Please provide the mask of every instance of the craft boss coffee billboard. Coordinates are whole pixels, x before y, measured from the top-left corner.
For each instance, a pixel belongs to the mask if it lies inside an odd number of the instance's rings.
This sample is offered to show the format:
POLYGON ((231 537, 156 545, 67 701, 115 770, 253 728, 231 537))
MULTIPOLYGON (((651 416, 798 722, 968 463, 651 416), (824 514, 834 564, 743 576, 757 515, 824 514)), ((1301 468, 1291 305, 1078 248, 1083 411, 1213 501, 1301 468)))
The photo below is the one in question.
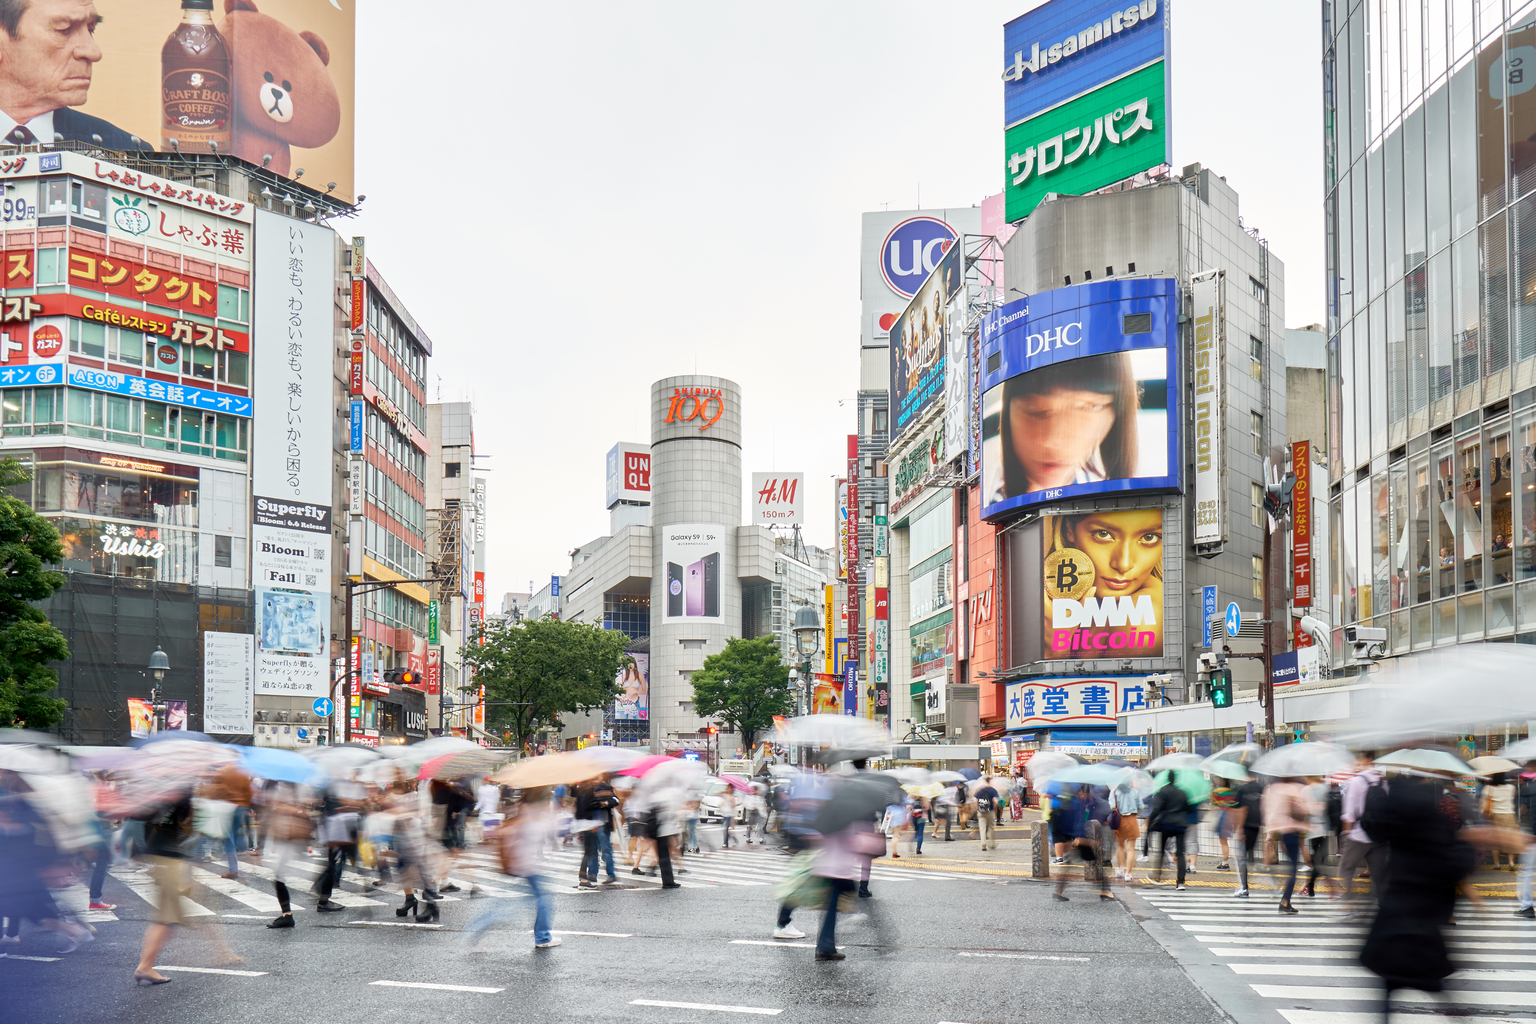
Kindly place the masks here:
POLYGON ((0 96, 10 96, 17 109, 4 110, 41 141, 93 142, 111 149, 227 153, 289 177, 303 167, 305 184, 349 200, 353 198, 354 0, 188 0, 150 3, 145 0, 99 0, 93 5, 34 0, 26 5, 7 49, 42 47, 49 34, 64 33, 74 58, 54 68, 60 81, 46 81, 11 69, 29 66, 10 52, 0 66, 0 96))

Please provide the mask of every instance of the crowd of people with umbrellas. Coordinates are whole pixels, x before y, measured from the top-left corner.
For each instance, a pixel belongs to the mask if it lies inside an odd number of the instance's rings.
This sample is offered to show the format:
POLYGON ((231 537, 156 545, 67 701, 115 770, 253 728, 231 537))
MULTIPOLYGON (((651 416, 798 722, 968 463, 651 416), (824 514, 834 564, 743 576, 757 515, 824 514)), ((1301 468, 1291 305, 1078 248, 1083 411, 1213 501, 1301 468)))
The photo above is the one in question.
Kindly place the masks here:
MULTIPOLYGON (((1301 868, 1309 869, 1301 895, 1331 894, 1341 915, 1363 914, 1366 891, 1377 907, 1361 959, 1388 988, 1437 989, 1453 969, 1442 934, 1479 858, 1519 860, 1520 914, 1532 918, 1533 814, 1536 810, 1536 739, 1467 764, 1451 750, 1423 743, 1377 755, 1359 743, 1234 744, 1212 755, 1168 754, 1140 767, 1043 752, 1030 758, 1027 779, 910 768, 870 771, 867 760, 889 756, 889 735, 876 723, 846 716, 809 716, 788 722, 781 737, 816 764, 812 771, 774 764, 760 778, 714 777, 697 761, 601 746, 508 762, 510 755, 449 737, 386 749, 340 744, 303 755, 275 748, 235 747, 186 731, 158 732, 130 747, 71 750, 42 735, 0 734, 0 940, 13 941, 23 922, 57 932, 65 953, 95 937, 86 916, 59 907, 53 891, 71 869, 89 880, 89 910, 104 910, 103 877, 113 863, 148 873, 156 907, 133 979, 144 986, 169 982, 153 965, 176 926, 192 924, 181 907, 190 860, 208 850, 225 859, 227 880, 254 876, 272 887, 275 930, 295 927, 292 864, 312 851, 324 851, 326 867, 311 887, 317 913, 345 909, 333 899, 349 866, 369 892, 399 892, 397 916, 430 925, 440 919, 442 895, 474 877, 459 855, 472 842, 494 843, 504 873, 523 880, 534 897, 534 946, 557 947, 545 855, 559 841, 581 844, 579 886, 619 885, 613 840, 627 835, 630 871, 659 873, 662 889, 675 889, 686 858, 699 850, 698 821, 709 814, 724 821, 723 842, 776 839, 790 856, 776 894, 775 938, 804 938, 792 919, 798 910, 820 910, 815 959, 840 961, 836 920, 869 895, 870 864, 879 857, 921 854, 926 827, 965 825, 968 810, 985 848, 1004 814, 1020 817, 1026 787, 1037 792, 1049 832, 1059 902, 1079 874, 1105 901, 1149 858, 1156 884, 1173 858, 1172 884, 1183 889, 1192 858, 1188 840, 1204 821, 1214 826, 1223 867, 1236 866, 1236 898, 1248 898, 1251 861, 1284 864, 1276 910, 1293 915, 1301 868), (1340 855, 1336 874, 1323 867, 1331 835, 1340 855), (1362 868, 1369 871, 1369 891, 1354 883, 1362 868), (745 837, 731 834, 739 812, 745 837)), ((489 901, 465 928, 473 942, 492 926, 522 913, 514 902, 489 901)), ((223 960, 239 959, 213 924, 203 929, 223 960)))

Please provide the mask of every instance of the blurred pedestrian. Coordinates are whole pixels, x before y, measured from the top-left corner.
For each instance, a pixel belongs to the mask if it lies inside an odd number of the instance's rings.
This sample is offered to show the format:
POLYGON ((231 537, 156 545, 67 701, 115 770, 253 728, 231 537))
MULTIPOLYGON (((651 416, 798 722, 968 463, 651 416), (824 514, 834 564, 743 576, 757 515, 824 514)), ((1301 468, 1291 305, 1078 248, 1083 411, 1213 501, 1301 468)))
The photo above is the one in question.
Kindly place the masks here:
POLYGON ((1264 791, 1263 804, 1263 828, 1268 835, 1277 839, 1290 863, 1287 877, 1278 908, 1281 914, 1295 914, 1300 913, 1290 904, 1301 859, 1301 839, 1309 830, 1313 809, 1306 799, 1303 788, 1295 778, 1285 778, 1271 783, 1264 791))
POLYGON ((987 850, 989 841, 995 851, 997 847, 996 828, 998 811, 1000 804, 1000 792, 992 785, 992 780, 990 775, 983 780, 983 784, 975 794, 977 813, 980 823, 981 850, 987 850))
POLYGON ((846 958, 835 946, 836 919, 840 897, 855 890, 855 883, 868 869, 870 857, 884 846, 883 839, 876 834, 871 823, 856 821, 841 830, 822 837, 815 861, 814 873, 827 882, 827 902, 816 946, 815 957, 816 961, 834 961, 846 958))
POLYGON ((1150 845, 1150 835, 1155 832, 1159 837, 1159 844, 1154 879, 1157 884, 1162 884, 1162 872, 1168 845, 1171 840, 1175 846, 1176 874, 1176 886, 1178 890, 1186 890, 1186 833, 1189 826, 1191 807, 1186 794, 1173 777, 1173 771, 1164 773, 1163 783, 1154 796, 1147 818, 1148 837, 1144 842, 1144 847, 1150 845))
POLYGON ((1390 869, 1387 845, 1374 842, 1361 822, 1370 804, 1385 806, 1390 796, 1390 786, 1380 771, 1374 767, 1374 753, 1367 751, 1357 754, 1357 772, 1343 785, 1342 820, 1345 841, 1341 852, 1337 878, 1340 891, 1333 897, 1344 902, 1346 916, 1354 912, 1349 904, 1353 902, 1353 879, 1363 864, 1369 871, 1371 900, 1378 901, 1387 883, 1390 869))
POLYGON ((58 950, 62 953, 71 952, 95 936, 90 928, 69 920, 56 904, 49 888, 50 875, 60 870, 60 855, 48 824, 28 798, 29 788, 19 775, 0 769, 0 868, 0 918, 4 918, 4 928, 0 930, 0 943, 20 943, 20 927, 24 920, 60 935, 58 950))
POLYGON ((764 794, 766 788, 763 782, 753 782, 751 791, 744 796, 746 835, 745 842, 750 846, 754 829, 758 832, 759 844, 766 844, 766 834, 764 827, 766 820, 764 794))
MULTIPOLYGON (((547 787, 524 790, 522 801, 516 806, 515 811, 498 830, 497 838, 504 874, 522 879, 529 889, 535 901, 534 946, 538 949, 554 948, 562 944, 562 940, 552 934, 553 903, 542 873, 544 861, 556 835, 556 822, 547 787)), ((504 900, 489 905, 466 929, 466 943, 473 947, 489 926, 513 916, 515 905, 504 900)))
MULTIPOLYGON (((945 832, 944 842, 954 841, 952 835, 952 827, 958 815, 959 799, 959 789, 953 785, 946 785, 940 792, 936 798, 936 812, 943 820, 945 832)), ((938 818, 935 818, 935 830, 937 830, 938 818)))
MULTIPOLYGON (((1220 848, 1220 861, 1217 866, 1217 870, 1226 870, 1230 868, 1231 855, 1230 844, 1234 837, 1232 812, 1238 807, 1238 791, 1232 780, 1213 775, 1211 802, 1218 812, 1215 826, 1220 848)), ((1236 835, 1240 842, 1240 830, 1236 835)))
POLYGON ((1303 893, 1308 898, 1315 897, 1318 878, 1329 878, 1324 869, 1327 843, 1330 830, 1328 811, 1330 785, 1321 777, 1309 777, 1302 793, 1310 811, 1305 853, 1309 874, 1303 893))
POLYGON ((444 876, 439 891, 445 893, 460 892, 460 887, 451 880, 446 878, 447 872, 455 867, 466 845, 465 824, 468 812, 474 802, 463 788, 455 782, 441 779, 432 779, 430 785, 433 807, 434 825, 441 825, 437 833, 448 862, 443 869, 444 876))
POLYGON ((1536 758, 1526 762, 1523 770, 1515 777, 1518 824, 1526 843, 1520 858, 1520 865, 1517 883, 1517 898, 1520 906, 1515 915, 1527 918, 1536 918, 1536 901, 1533 901, 1532 880, 1536 870, 1536 758))
POLYGON ((720 811, 723 821, 723 830, 722 849, 729 849, 733 840, 732 829, 735 819, 738 803, 734 787, 727 785, 720 797, 721 804, 720 811))
POLYGON ((269 781, 262 791, 261 800, 263 827, 273 859, 272 867, 274 891, 279 903, 280 916, 268 924, 267 928, 282 929, 295 927, 288 881, 289 871, 315 836, 314 822, 307 804, 294 784, 269 781))
POLYGON ((1110 803, 1119 816, 1114 833, 1119 855, 1119 876, 1121 880, 1132 881, 1136 858, 1136 840, 1141 837, 1140 818, 1146 809, 1146 802, 1131 780, 1126 780, 1118 785, 1110 794, 1110 803))
POLYGON ((926 829, 931 812, 929 800, 924 797, 916 797, 910 809, 910 822, 914 837, 915 854, 921 855, 926 829))
MULTIPOLYGON (((1490 777, 1483 789, 1481 804, 1481 813, 1488 823, 1494 827, 1512 831, 1519 829, 1515 810, 1516 788, 1509 774, 1501 772, 1490 777)), ((1509 870, 1516 870, 1516 857, 1511 852, 1507 854, 1495 849, 1493 853, 1493 866, 1496 871, 1502 869, 1502 858, 1507 857, 1509 870)))
MULTIPOLYGON (((146 823, 146 841, 155 891, 155 915, 143 938, 140 959, 133 975, 136 985, 159 985, 171 981, 155 969, 156 961, 171 935, 172 927, 187 924, 181 893, 191 885, 188 875, 188 853, 192 838, 193 804, 190 796, 186 796, 146 823)), ((221 927, 211 922, 210 935, 219 951, 218 962, 228 964, 241 960, 225 942, 221 927)))
POLYGON ((1241 836, 1241 843, 1236 855, 1239 886, 1232 896, 1245 899, 1249 896, 1249 870, 1258 845, 1261 830, 1264 783, 1257 777, 1252 777, 1237 787, 1237 804, 1232 814, 1231 835, 1234 840, 1241 836))
POLYGON ((583 833, 584 852, 579 878, 579 887, 596 887, 600 863, 606 870, 606 884, 617 884, 617 879, 611 841, 613 822, 613 810, 619 802, 606 774, 586 784, 578 790, 577 818, 596 822, 595 826, 583 833))
MULTIPOLYGON (((1059 796, 1057 819, 1068 840, 1068 852, 1075 852, 1082 862, 1084 881, 1098 880, 1100 900, 1113 900, 1109 875, 1102 871, 1100 844, 1094 837, 1096 831, 1102 834, 1103 819, 1107 816, 1108 807, 1100 808, 1089 786, 1070 787, 1059 796), (1096 830, 1093 824, 1097 820, 1101 827, 1096 830)), ((1070 900, 1065 891, 1070 881, 1070 876, 1065 865, 1055 873, 1056 877, 1053 900, 1065 902, 1070 900)))

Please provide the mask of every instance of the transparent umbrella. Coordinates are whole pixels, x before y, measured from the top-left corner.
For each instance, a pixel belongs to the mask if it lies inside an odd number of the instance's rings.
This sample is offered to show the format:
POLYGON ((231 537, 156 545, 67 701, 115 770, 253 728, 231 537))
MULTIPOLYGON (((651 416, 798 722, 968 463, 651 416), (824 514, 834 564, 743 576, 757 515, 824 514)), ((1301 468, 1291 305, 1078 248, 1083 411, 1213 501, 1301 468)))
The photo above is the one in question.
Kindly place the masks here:
POLYGON ((1312 741, 1304 741, 1285 745, 1269 752, 1256 760, 1250 768, 1250 772, 1279 778, 1313 776, 1322 777, 1354 767, 1355 757, 1348 749, 1331 743, 1312 741))
POLYGON ((1147 771, 1155 773, 1167 769, 1199 769, 1205 759, 1199 755, 1192 753, 1177 752, 1163 755, 1151 761, 1146 767, 1147 771))

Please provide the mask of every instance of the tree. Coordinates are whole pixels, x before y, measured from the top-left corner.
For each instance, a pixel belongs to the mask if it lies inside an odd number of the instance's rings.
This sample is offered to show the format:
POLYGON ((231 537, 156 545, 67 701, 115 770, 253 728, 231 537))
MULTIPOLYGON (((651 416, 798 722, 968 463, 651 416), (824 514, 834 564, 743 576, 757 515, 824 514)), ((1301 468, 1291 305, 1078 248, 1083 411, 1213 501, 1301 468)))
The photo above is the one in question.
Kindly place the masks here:
POLYGON ((548 619, 487 622, 462 649, 463 660, 475 670, 475 686, 485 685, 487 732, 510 731, 520 748, 544 725, 560 725, 559 714, 583 713, 602 707, 621 693, 616 678, 626 661, 624 650, 630 640, 625 634, 591 625, 548 619))
MULTIPOLYGON (((57 673, 48 663, 70 657, 66 638, 34 603, 45 600, 66 583, 63 574, 43 567, 63 560, 63 549, 57 529, 25 502, 0 489, 0 727, 9 724, 43 730, 62 720, 67 702, 46 695, 57 687, 57 673)), ((29 481, 31 472, 9 457, 0 462, 0 488, 8 488, 29 481)))
POLYGON ((781 663, 779 646, 772 634, 748 640, 728 639, 724 651, 706 658, 702 669, 692 674, 694 712, 701 717, 715 717, 727 723, 742 737, 744 746, 748 751, 754 746, 757 735, 772 725, 774 717, 793 713, 795 697, 789 683, 788 667, 781 663))

